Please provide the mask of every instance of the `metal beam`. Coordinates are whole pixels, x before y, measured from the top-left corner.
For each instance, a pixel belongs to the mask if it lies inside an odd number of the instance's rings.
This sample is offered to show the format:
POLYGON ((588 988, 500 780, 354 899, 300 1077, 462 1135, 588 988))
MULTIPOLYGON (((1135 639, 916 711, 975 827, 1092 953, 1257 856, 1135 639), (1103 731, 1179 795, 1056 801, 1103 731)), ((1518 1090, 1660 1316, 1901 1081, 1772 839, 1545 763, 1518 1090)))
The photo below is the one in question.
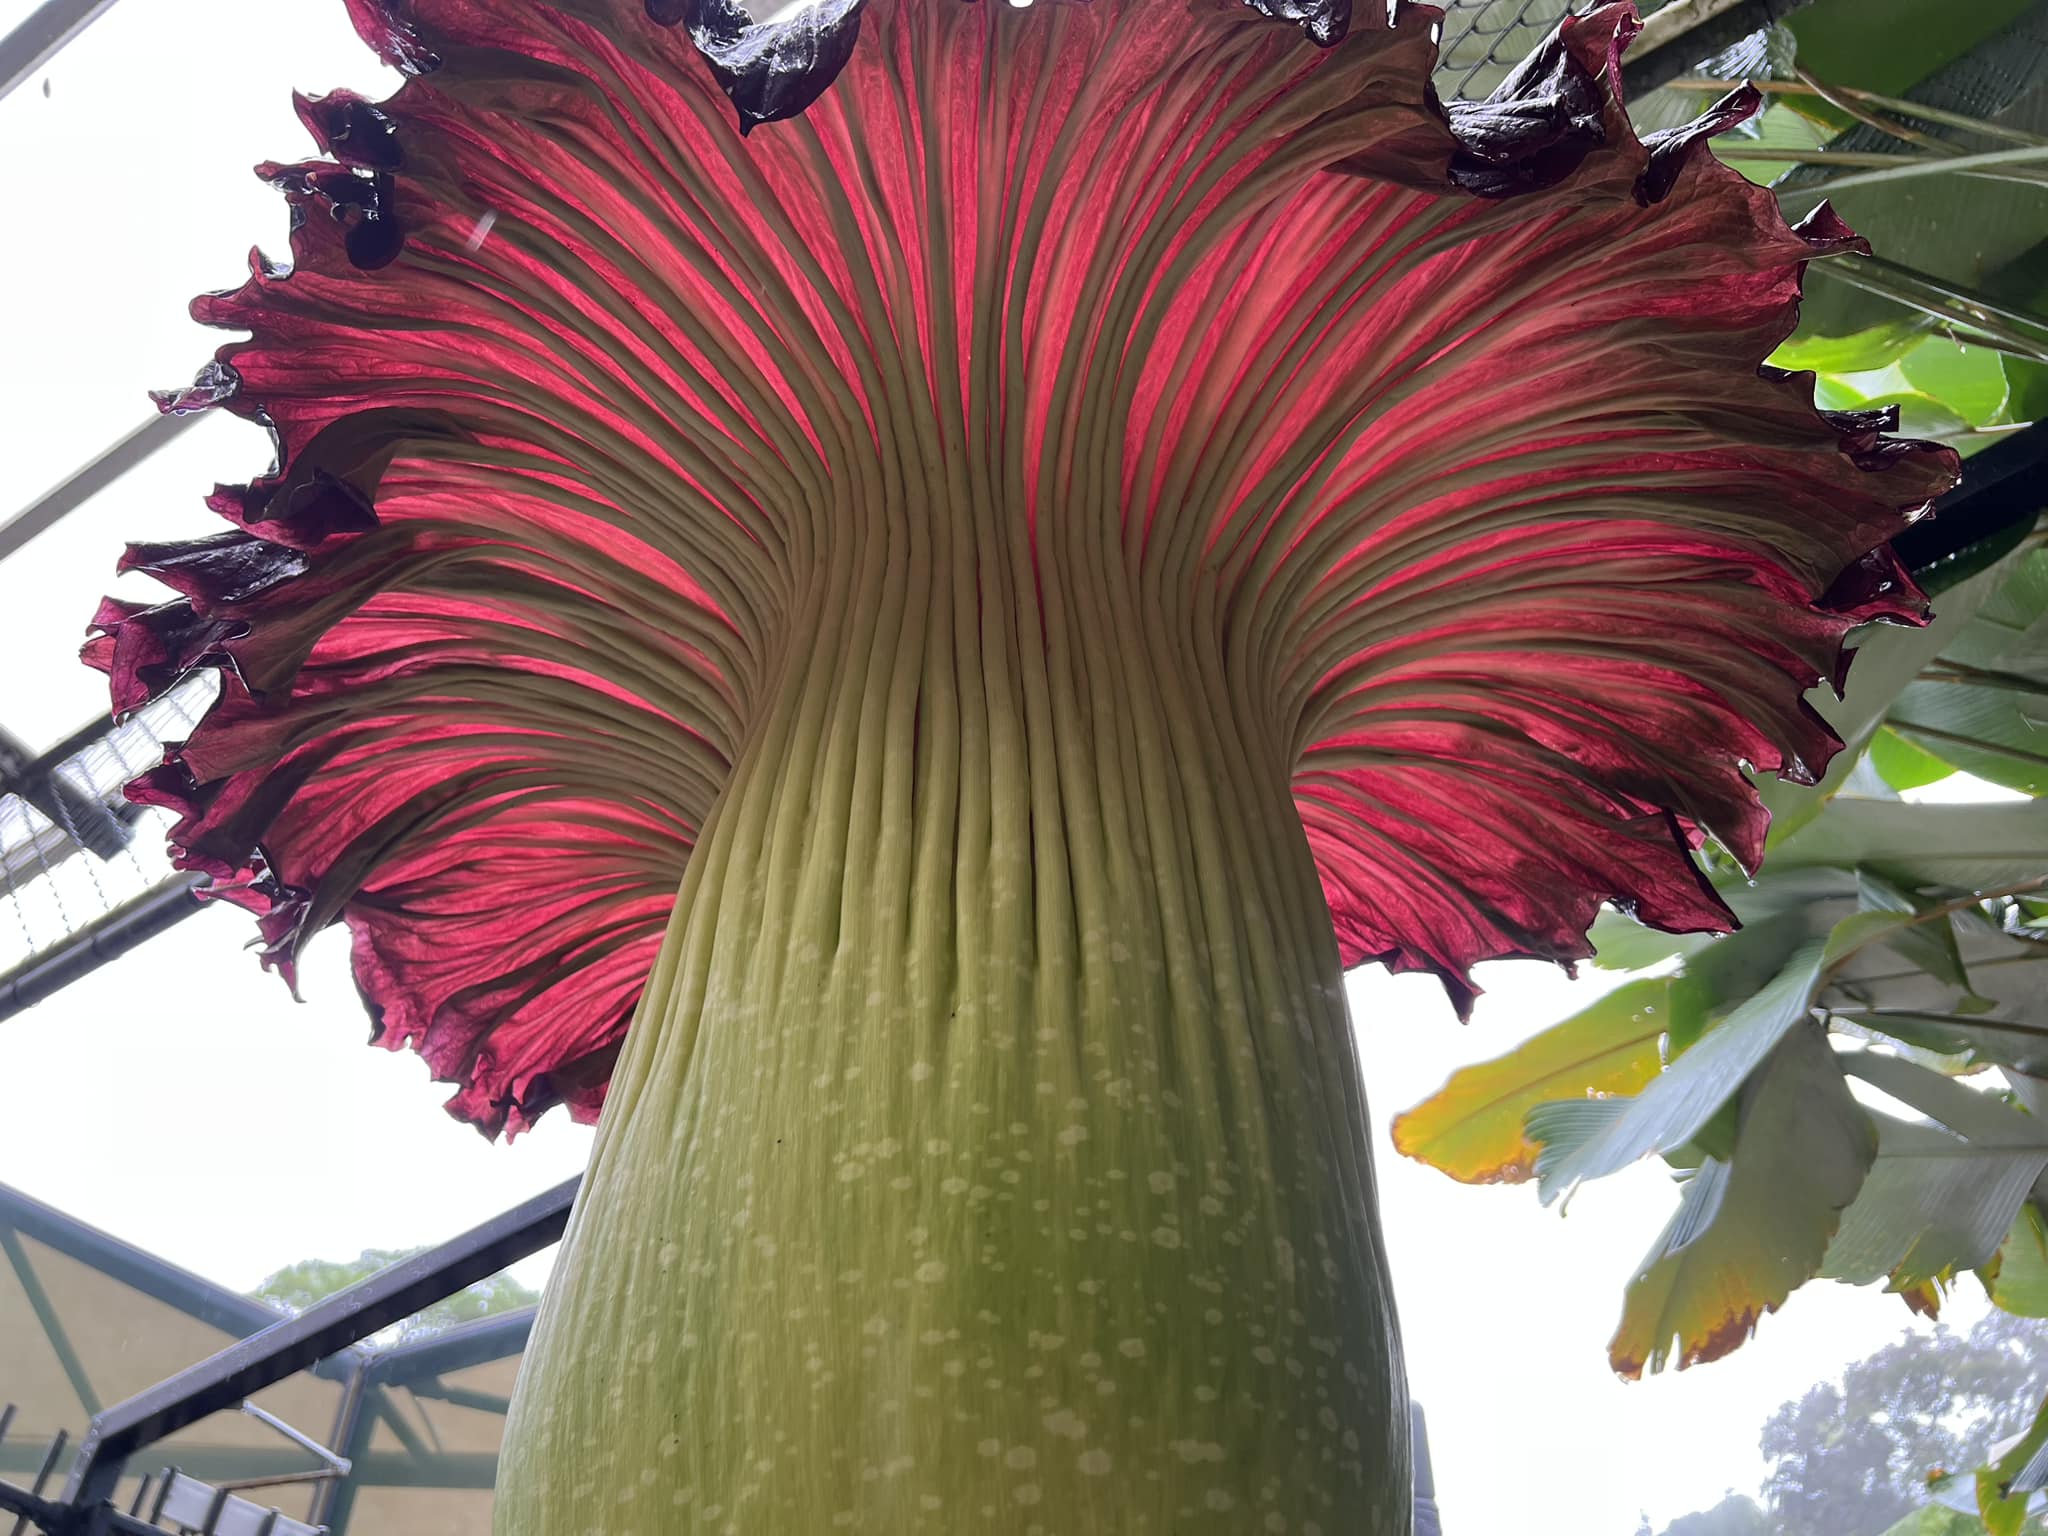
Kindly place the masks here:
MULTIPOLYGON (((115 858, 127 844, 135 815, 121 816, 117 810, 66 781, 58 771, 65 759, 58 757, 33 757, 20 740, 0 725, 0 793, 14 793, 63 833, 71 846, 85 849, 104 861, 115 858)), ((130 809, 126 802, 119 802, 120 810, 130 809)))
POLYGON ((1628 52, 1622 76, 1631 99, 1687 74, 1703 60, 1803 8, 1811 0, 1674 0, 1645 20, 1644 29, 1628 52))
POLYGON ((101 1410, 101 1402, 59 1316, 16 1234, 10 1229, 0 1228, 0 1254, 4 1254, 13 1270, 24 1294, 85 1413, 92 1416, 101 1410))
POLYGON ((372 1451, 363 1456, 356 1481, 362 1488, 427 1488, 489 1490, 494 1486, 499 1457, 497 1451, 483 1452, 444 1451, 420 1461, 387 1451, 372 1451))
MULTIPOLYGON (((165 414, 148 419, 27 506, 0 523, 0 561, 9 556, 195 424, 200 416, 196 414, 165 414)), ((53 0, 42 9, 50 10, 71 0, 53 0)), ((0 42, 3 51, 21 29, 0 42)))
POLYGON ((1918 580, 1931 591, 1941 590, 1990 563, 2020 542, 2048 506, 2048 422, 2037 422, 1979 452, 1967 461, 1960 486, 1936 503, 1933 515, 1919 520, 1892 541, 1892 549, 1918 580))
POLYGON ((368 1388, 367 1367, 353 1375, 348 1382, 330 1441, 332 1447, 351 1463, 352 1477, 326 1480, 315 1490, 308 1519, 338 1536, 344 1536, 353 1507, 356 1482, 377 1421, 363 1411, 368 1388))
POLYGON ((408 1390, 416 1397, 446 1402, 453 1406, 496 1415, 503 1417, 509 1415, 510 1399, 507 1395, 487 1393, 457 1386, 452 1386, 436 1378, 412 1383, 408 1390))
POLYGON ((416 1379, 445 1375, 523 1352, 539 1308, 528 1307, 475 1319, 427 1337, 382 1348, 374 1353, 367 1367, 372 1379, 384 1385, 410 1387, 416 1379))
POLYGON ((237 1338, 255 1334, 278 1321, 277 1311, 182 1269, 6 1185, 0 1183, 0 1228, 15 1231, 207 1326, 237 1338))
POLYGON ((108 913, 0 979, 0 1021, 26 1009, 102 965, 118 957, 198 911, 201 905, 192 893, 200 881, 197 875, 181 875, 108 913))
MULTIPOLYGON (((276 1478, 299 1476, 320 1470, 317 1462, 302 1451, 282 1444, 257 1446, 181 1445, 162 1453, 165 1460, 175 1459, 179 1471, 215 1483, 251 1477, 276 1478)), ((0 1475, 32 1475, 47 1450, 47 1439, 17 1438, 0 1445, 0 1475)), ((0 1524, 0 1536, 4 1536, 5 1526, 0 1524)))
POLYGON ((110 8, 115 0, 48 0, 0 40, 0 99, 11 92, 110 8))
POLYGON ((67 1484, 63 1499, 73 1505, 94 1505, 110 1497, 128 1459, 141 1448, 217 1411, 233 1407, 258 1391, 560 1239, 579 1181, 573 1178, 445 1244, 397 1264, 115 1406, 92 1420, 67 1484))
POLYGON ((433 1449, 417 1429, 407 1422, 398 1405, 387 1390, 372 1384, 368 1392, 367 1403, 370 1414, 399 1440, 407 1455, 416 1460, 434 1454, 433 1449))

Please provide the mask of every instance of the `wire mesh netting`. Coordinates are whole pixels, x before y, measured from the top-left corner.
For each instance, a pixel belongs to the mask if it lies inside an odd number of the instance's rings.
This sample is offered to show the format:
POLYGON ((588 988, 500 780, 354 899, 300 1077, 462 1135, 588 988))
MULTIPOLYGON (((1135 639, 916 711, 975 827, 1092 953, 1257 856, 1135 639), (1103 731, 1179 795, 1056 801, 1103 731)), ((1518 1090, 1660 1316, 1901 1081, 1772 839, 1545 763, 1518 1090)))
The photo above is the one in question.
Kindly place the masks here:
POLYGON ((1445 99, 1483 99, 1543 38, 1571 6, 1571 0, 1450 0, 1442 5, 1444 17, 1436 80, 1439 92, 1445 99))
POLYGON ((165 742, 184 740, 210 701, 215 681, 204 673, 122 722, 33 759, 0 734, 0 906, 0 979, 9 975, 113 912, 178 878, 165 852, 164 833, 172 817, 167 812, 135 806, 124 799, 121 786, 159 762, 165 742))
MULTIPOLYGON (((1488 95, 1514 66, 1522 61, 1574 5, 1574 0, 1434 0, 1444 12, 1436 84, 1443 99, 1479 100, 1488 95)), ((1638 10, 1646 15, 1659 10, 1666 0, 1638 0, 1638 10)), ((1586 10, 1585 0, 1577 0, 1576 9, 1586 10)))

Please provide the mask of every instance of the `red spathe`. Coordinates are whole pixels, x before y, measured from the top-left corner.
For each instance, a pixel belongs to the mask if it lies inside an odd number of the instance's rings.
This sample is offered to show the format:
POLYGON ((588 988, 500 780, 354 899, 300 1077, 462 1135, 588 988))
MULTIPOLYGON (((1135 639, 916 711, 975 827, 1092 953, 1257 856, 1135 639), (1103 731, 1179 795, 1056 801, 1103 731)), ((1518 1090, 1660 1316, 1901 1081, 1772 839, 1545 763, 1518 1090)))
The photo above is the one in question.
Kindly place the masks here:
POLYGON ((266 960, 285 969, 311 931, 345 917, 383 1044, 416 1046, 482 1129, 520 1128, 557 1101, 593 1116, 695 838, 774 678, 777 625, 841 520, 903 498, 905 428, 1048 559, 1094 543, 1138 592, 1166 594, 1246 696, 1267 699, 1345 960, 1437 972, 1463 1007, 1474 962, 1514 954, 1573 959, 1602 900, 1673 930, 1730 922, 1687 853, 1704 828, 1753 863, 1765 822, 1742 768, 1816 775, 1838 743, 1801 700, 1863 618, 1917 615, 1920 599, 1882 543, 1953 479, 1954 456, 1812 408, 1811 379, 1758 368, 1794 323, 1803 262, 1854 243, 1825 213, 1798 230, 1699 143, 1754 106, 1732 98, 1694 129, 1640 144, 1615 99, 1626 6, 1571 20, 1495 104, 1443 111, 1428 86, 1433 12, 1412 6, 1326 50, 1228 0, 1098 0, 1086 7, 874 0, 841 78, 802 117, 743 135, 690 41, 622 0, 418 0, 403 17, 351 0, 358 23, 420 73, 381 108, 344 95, 300 104, 337 162, 263 168, 297 210, 292 263, 194 306, 203 321, 252 332, 166 409, 225 406, 273 426, 279 473, 212 502, 242 533, 130 553, 182 595, 156 608, 103 607, 89 651, 125 711, 205 665, 227 673, 221 703, 134 796, 177 808, 180 858, 262 915, 266 960))

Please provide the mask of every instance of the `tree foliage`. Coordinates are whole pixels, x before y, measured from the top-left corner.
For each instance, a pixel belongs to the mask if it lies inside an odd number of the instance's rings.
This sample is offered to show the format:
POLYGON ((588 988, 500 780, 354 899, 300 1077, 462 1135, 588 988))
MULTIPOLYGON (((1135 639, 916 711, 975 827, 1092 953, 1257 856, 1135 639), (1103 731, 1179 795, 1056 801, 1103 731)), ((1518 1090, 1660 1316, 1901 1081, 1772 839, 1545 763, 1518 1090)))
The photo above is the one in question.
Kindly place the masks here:
POLYGON ((1665 1527, 1657 1536, 1777 1536, 1762 1509, 1752 1498, 1731 1492, 1714 1508, 1682 1516, 1665 1527))
MULTIPOLYGON (((424 1247, 399 1250, 368 1249, 352 1260, 306 1259, 276 1271, 249 1293, 252 1297, 294 1315, 398 1262, 424 1251, 424 1247)), ((500 1272, 455 1293, 396 1325, 396 1337, 410 1339, 437 1333, 476 1319, 536 1305, 540 1294, 520 1283, 507 1272, 500 1272)))
MULTIPOLYGON (((1676 1518, 1655 1536, 1986 1536, 1963 1478, 1943 1503, 1937 1495, 1944 1475, 1975 1467, 2027 1426, 2048 1389, 2048 1324, 1993 1310, 1964 1332, 1938 1324, 1932 1331, 1911 1331, 1777 1409, 1763 1427, 1759 1442, 1769 1468, 1757 1500, 1732 1492, 1716 1506, 1676 1518)), ((2025 1536, 2048 1536, 2048 1521, 2037 1515, 2021 1529, 2025 1536)), ((1653 1536, 1652 1522, 1645 1516, 1634 1536, 1653 1536)))
POLYGON ((1884 1532, 1881 1536, 1984 1536, 1986 1528, 1982 1521, 1971 1514, 1938 1504, 1930 1504, 1919 1509, 1884 1532))
POLYGON ((1773 1522, 1767 1536, 1859 1536, 1886 1531, 1928 1503, 1929 1476, 1976 1466, 1985 1460, 1994 1443, 2025 1428, 2048 1389, 2048 1328, 2039 1322, 1992 1310, 1965 1334, 1940 1326, 1931 1332, 1909 1334, 1849 1367, 1840 1382, 1820 1383, 1797 1401, 1785 1403, 1764 1426, 1761 1448, 1772 1467, 1763 1490, 1773 1522))

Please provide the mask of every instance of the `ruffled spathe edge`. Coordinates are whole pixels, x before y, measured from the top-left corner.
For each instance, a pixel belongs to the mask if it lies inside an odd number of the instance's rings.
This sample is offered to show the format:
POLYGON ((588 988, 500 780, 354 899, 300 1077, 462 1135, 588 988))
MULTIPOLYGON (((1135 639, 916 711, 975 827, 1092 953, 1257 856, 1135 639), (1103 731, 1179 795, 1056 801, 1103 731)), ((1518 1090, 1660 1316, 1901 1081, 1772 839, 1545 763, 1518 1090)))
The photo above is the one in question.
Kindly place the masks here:
MULTIPOLYGON (((266 735, 265 698, 318 641, 324 564, 338 552, 394 536, 375 509, 395 432, 416 440, 466 440, 470 430, 434 411, 359 407, 280 428, 242 388, 232 343, 190 388, 160 397, 169 412, 225 407, 274 431, 279 468, 248 487, 220 487, 209 503, 239 529, 193 545, 136 545, 126 565, 159 575, 181 595, 173 603, 103 607, 87 657, 110 673, 116 709, 126 713, 203 667, 224 673, 223 695, 199 731, 135 788, 134 797, 178 811, 182 829, 213 817, 206 837, 188 837, 179 862, 214 877, 218 894, 259 914, 266 962, 290 977, 299 948, 342 911, 280 877, 259 833, 315 765, 302 762, 225 817, 216 798, 225 773, 285 749, 266 735), (236 608, 292 590, 313 618, 275 620, 256 636, 236 608)), ((1563 22, 1536 64, 1516 74, 1482 113, 1443 108, 1419 85, 1436 125, 1392 142, 1359 170, 1418 187, 1496 201, 1558 185, 1598 152, 1627 162, 1638 202, 1667 198, 1691 173, 1742 179, 1708 160, 1704 140, 1754 110, 1753 94, 1735 93, 1694 126, 1638 142, 1619 106, 1618 56, 1635 24, 1625 5, 1563 22)), ((1762 853, 1764 815, 1744 785, 1674 811, 1645 791, 1640 803, 1641 858, 1656 899, 1593 883, 1564 887, 1542 922, 1449 932, 1435 948, 1381 943, 1332 887, 1330 902, 1345 963, 1381 959, 1397 970, 1431 970, 1469 1008, 1471 964, 1518 953, 1568 962, 1589 953, 1583 935, 1603 899, 1631 903, 1643 921, 1684 930, 1732 926, 1732 919, 1688 856, 1708 825, 1747 864, 1762 853)), ((321 146, 344 164, 266 168, 295 209, 294 256, 314 270, 308 239, 335 237, 350 264, 372 271, 403 251, 404 191, 389 178, 407 159, 398 113, 342 96, 305 100, 300 115, 321 146)), ((519 1128, 557 1101, 586 1118, 602 1100, 602 1073, 659 937, 659 913, 635 896, 630 943, 611 955, 576 1032, 582 1054, 558 1067, 500 1069, 475 1039, 433 1053, 434 1069, 462 1086, 450 1109, 489 1131, 519 1128)), ((1805 596, 1834 637, 1832 660, 1814 673, 1840 683, 1841 634, 1869 618, 1914 621, 1925 605, 1875 529, 1857 558, 1805 596)), ((432 1011, 401 984, 403 926, 359 901, 349 905, 358 981, 389 1045, 425 1040, 432 1011)), ((1950 450, 1886 439, 1887 422, 1864 415, 1828 420, 1845 458, 1870 471, 1902 471, 1898 511, 1911 515, 1954 473, 1950 450)), ((1860 246, 1825 208, 1791 231, 1766 191, 1746 192, 1757 227, 1816 255, 1860 246)), ((1803 708, 1803 728, 1780 751, 1755 750, 1754 766, 1795 779, 1816 778, 1840 744, 1816 714, 1803 708)), ((1812 413, 1811 378, 1764 370, 1778 391, 1812 413)), ((439 60, 435 41, 408 22, 400 57, 439 60)), ((256 256, 247 302, 258 303, 262 284, 296 280, 256 256)), ((199 303, 202 318, 228 312, 236 295, 199 303)), ((360 22, 371 0, 352 0, 360 22)))
MULTIPOLYGON (((800 6, 782 6, 769 18, 756 20, 738 0, 643 0, 644 17, 656 26, 683 28, 734 106, 742 130, 800 115, 831 86, 853 55, 868 0, 814 0, 800 6)), ((346 0, 356 29, 384 63, 408 74, 425 74, 441 67, 442 59, 411 0, 346 0)), ((1317 45, 1327 47, 1342 42, 1352 26, 1352 0, 1241 0, 1261 15, 1299 27, 1317 45)), ((1083 3, 1087 0, 1035 0, 1044 4, 1083 3)), ((1385 0, 1389 17, 1401 0, 1385 0)))
MULTIPOLYGON (((1847 253, 1869 254, 1870 248, 1824 200, 1795 224, 1787 223, 1773 194, 1711 156, 1710 140, 1752 119, 1764 106, 1763 94, 1747 83, 1726 94, 1690 123, 1638 136, 1625 108, 1621 60, 1642 26, 1632 0, 1620 0, 1567 16, 1483 103, 1433 103, 1456 143, 1443 180, 1476 197, 1505 199, 1557 186, 1596 154, 1618 157, 1635 168, 1633 196, 1645 208, 1666 200, 1688 175, 1714 177, 1744 194, 1761 237, 1796 240, 1806 253, 1795 265, 1802 283, 1806 261, 1847 253)), ((1746 783, 1718 803, 1710 820, 1643 803, 1644 814, 1684 856, 1687 896, 1667 880, 1662 903, 1625 889, 1567 886, 1543 931, 1520 929, 1505 945, 1451 944, 1433 950, 1379 942, 1371 927, 1355 921, 1342 894, 1325 882, 1345 967, 1377 962, 1392 972, 1436 975, 1461 1022, 1481 994, 1470 968, 1491 959, 1542 958, 1571 972, 1594 952, 1586 936, 1601 907, 1609 904, 1647 926, 1674 933, 1734 931, 1741 923, 1691 855, 1712 835, 1744 869, 1754 872, 1762 862, 1770 815, 1746 783)), ((1960 456, 1947 445, 1897 437, 1899 410, 1832 412, 1815 406, 1813 372, 1789 372, 1756 358, 1756 372, 1833 430, 1842 456, 1869 474, 1895 473, 1906 489, 1895 505, 1899 530, 1931 512, 1935 499, 1960 479, 1960 456)), ((1832 663, 1813 678, 1841 698, 1855 651, 1845 643, 1852 629, 1874 622, 1921 626, 1933 615, 1929 602, 1886 538, 1875 540, 1808 600, 1833 631, 1832 663)), ((1801 785, 1817 784, 1844 743, 1825 717, 1801 700, 1801 737, 1785 751, 1748 758, 1749 769, 1801 785)), ((1794 334, 1797 304, 1787 307, 1771 350, 1794 334)), ((1399 169, 1376 160, 1358 167, 1362 174, 1399 177, 1399 169)))

